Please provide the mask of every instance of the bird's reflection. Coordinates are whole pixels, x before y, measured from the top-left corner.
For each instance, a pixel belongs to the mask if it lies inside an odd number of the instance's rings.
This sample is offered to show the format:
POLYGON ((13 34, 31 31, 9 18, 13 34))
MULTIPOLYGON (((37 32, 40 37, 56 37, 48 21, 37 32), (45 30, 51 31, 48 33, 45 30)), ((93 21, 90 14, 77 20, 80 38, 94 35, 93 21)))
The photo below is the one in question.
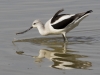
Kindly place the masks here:
MULTIPOLYGON (((82 61, 77 59, 80 58, 87 57, 87 56, 76 54, 72 54, 69 52, 67 52, 67 48, 65 52, 65 50, 66 49, 62 47, 62 50, 61 47, 59 51, 55 50, 54 51, 55 47, 53 50, 43 49, 42 48, 39 52, 39 55, 35 57, 35 62, 40 62, 38 63, 42 62, 43 59, 46 58, 53 62, 54 64, 53 63, 50 67, 58 69, 75 69, 73 68, 80 69, 88 69, 91 65, 92 67, 91 62, 87 61, 82 61)), ((65 47, 66 44, 64 44, 64 47, 65 47)))
MULTIPOLYGON (((61 41, 56 42, 54 41, 49 41, 49 42, 41 40, 42 41, 38 40, 38 44, 41 43, 39 44, 44 44, 45 42, 45 45, 50 49, 45 48, 47 49, 42 49, 39 51, 39 55, 35 56, 28 55, 26 54, 21 54, 24 55, 34 57, 35 62, 41 63, 42 61, 44 64, 43 59, 45 59, 45 58, 53 62, 53 64, 49 66, 56 69, 76 69, 74 68, 79 69, 87 69, 92 66, 92 63, 88 61, 79 60, 79 58, 89 57, 84 55, 74 54, 75 53, 71 50, 68 50, 67 46, 70 44, 64 43, 61 41)), ((30 41, 30 43, 35 44, 37 44, 36 39, 34 42, 30 41)), ((16 52, 17 54, 19 53, 17 52, 16 52)), ((25 40, 24 41, 25 43, 25 40)))

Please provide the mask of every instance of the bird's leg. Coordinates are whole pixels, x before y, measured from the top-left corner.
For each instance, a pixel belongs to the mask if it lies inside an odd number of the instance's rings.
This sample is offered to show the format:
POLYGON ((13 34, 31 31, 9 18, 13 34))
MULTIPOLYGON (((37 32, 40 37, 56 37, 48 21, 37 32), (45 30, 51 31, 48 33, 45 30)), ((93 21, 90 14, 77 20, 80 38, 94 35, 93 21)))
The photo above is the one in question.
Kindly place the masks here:
POLYGON ((64 51, 63 49, 63 53, 66 53, 67 51, 67 47, 68 43, 64 42, 63 47, 64 51))
POLYGON ((66 43, 68 43, 68 41, 67 37, 65 37, 66 39, 66 43))
POLYGON ((62 33, 62 35, 65 43, 66 39, 62 33))
POLYGON ((63 36, 64 42, 68 42, 67 38, 66 37, 66 33, 63 33, 62 36, 63 36))

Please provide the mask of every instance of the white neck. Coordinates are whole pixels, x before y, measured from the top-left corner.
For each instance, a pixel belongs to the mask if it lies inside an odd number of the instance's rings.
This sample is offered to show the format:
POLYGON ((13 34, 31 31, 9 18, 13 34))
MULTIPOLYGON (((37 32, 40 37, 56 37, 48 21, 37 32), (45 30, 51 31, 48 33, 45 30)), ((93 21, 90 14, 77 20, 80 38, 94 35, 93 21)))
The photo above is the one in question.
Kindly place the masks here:
POLYGON ((45 27, 42 23, 39 23, 37 26, 37 28, 40 34, 43 35, 47 35, 47 33, 45 27))

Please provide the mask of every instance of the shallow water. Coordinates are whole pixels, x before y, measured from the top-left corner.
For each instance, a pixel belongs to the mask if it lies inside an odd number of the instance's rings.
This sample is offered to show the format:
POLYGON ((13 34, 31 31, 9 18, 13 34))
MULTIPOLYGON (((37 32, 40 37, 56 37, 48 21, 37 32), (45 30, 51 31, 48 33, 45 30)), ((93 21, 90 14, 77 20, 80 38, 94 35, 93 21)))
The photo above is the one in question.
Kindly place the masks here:
POLYGON ((65 74, 72 75, 100 75, 100 26, 100 9, 100 1, 98 0, 62 0, 64 1, 57 0, 59 1, 53 0, 54 1, 46 0, 9 0, 11 1, 5 0, 0 0, 0 9, 1 7, 0 14, 0 74, 3 75, 34 75, 32 74, 39 75, 61 75, 65 74), (69 42, 68 43, 64 43, 61 35, 54 36, 41 36, 35 28, 28 32, 22 35, 15 35, 16 32, 19 32, 24 30, 30 27, 34 19, 39 19, 45 23, 49 18, 53 16, 53 14, 61 8, 65 8, 65 11, 61 13, 74 13, 86 11, 92 9, 94 12, 80 23, 80 25, 68 33, 67 36, 69 42))

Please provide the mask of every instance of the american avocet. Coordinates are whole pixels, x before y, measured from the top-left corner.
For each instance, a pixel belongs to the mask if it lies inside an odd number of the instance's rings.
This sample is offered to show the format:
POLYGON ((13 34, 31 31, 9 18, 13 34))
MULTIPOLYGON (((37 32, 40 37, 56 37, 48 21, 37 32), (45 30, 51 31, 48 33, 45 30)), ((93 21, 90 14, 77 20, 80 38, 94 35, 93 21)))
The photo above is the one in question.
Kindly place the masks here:
POLYGON ((64 12, 64 9, 60 9, 62 10, 57 11, 54 16, 45 23, 45 25, 39 20, 37 20, 33 21, 32 26, 28 29, 22 32, 16 33, 17 34, 22 34, 28 31, 34 27, 37 27, 38 30, 41 35, 55 35, 62 34, 62 35, 64 39, 64 41, 68 40, 66 38, 66 33, 73 29, 74 28, 79 25, 80 22, 92 12, 94 11, 90 10, 89 10, 85 12, 74 14, 58 14, 61 13, 63 10, 64 12))

